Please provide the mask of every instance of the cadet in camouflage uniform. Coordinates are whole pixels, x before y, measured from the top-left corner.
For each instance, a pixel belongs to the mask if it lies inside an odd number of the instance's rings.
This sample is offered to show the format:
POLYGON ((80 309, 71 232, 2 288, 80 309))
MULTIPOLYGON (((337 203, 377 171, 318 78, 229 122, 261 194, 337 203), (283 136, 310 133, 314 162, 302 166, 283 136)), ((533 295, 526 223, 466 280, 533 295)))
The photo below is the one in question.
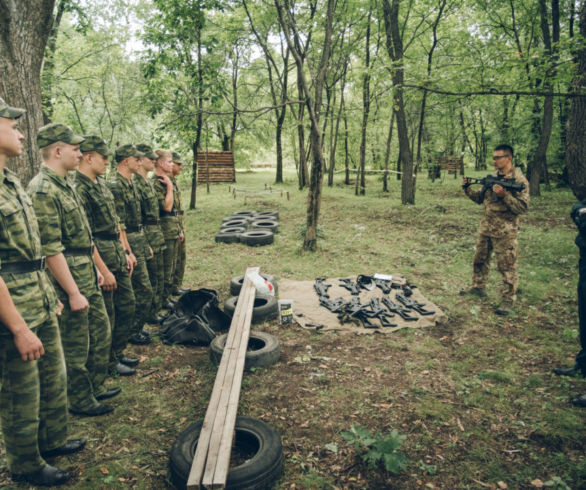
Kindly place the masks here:
POLYGON ((34 485, 60 485, 70 478, 69 474, 46 463, 44 458, 77 452, 83 448, 86 441, 82 439, 67 440, 67 400, 65 364, 57 320, 58 302, 53 288, 44 270, 44 260, 41 256, 41 242, 35 214, 31 201, 14 173, 5 168, 8 158, 20 155, 24 138, 17 128, 17 120, 24 114, 25 110, 9 107, 0 97, 0 415, 8 465, 14 480, 27 482, 34 485))
POLYGON ((470 181, 464 178, 462 185, 467 196, 475 202, 484 206, 484 213, 480 225, 475 255, 473 261, 473 272, 472 289, 465 291, 460 294, 473 294, 479 296, 486 296, 485 288, 488 278, 491 255, 494 249, 498 269, 502 276, 503 284, 500 292, 501 300, 499 307, 494 311, 498 314, 507 316, 514 307, 518 283, 517 266, 517 238, 519 226, 520 215, 527 212, 529 201, 529 185, 521 171, 513 166, 513 148, 507 145, 500 145, 495 148, 493 155, 494 165, 497 171, 494 175, 510 181, 524 184, 525 188, 521 191, 509 191, 498 185, 494 185, 491 189, 486 190, 483 197, 481 189, 475 189, 470 186, 470 181))
POLYGON ((183 163, 180 153, 172 152, 173 162, 173 176, 171 179, 173 183, 174 191, 174 199, 177 205, 179 225, 180 223, 181 234, 179 240, 176 263, 172 286, 172 294, 179 294, 183 281, 186 263, 186 254, 185 231, 184 212, 181 201, 181 195, 177 181, 177 178, 181 172, 183 163))
POLYGON ((83 205, 90 225, 96 246, 103 261, 103 267, 97 266, 104 277, 102 293, 112 328, 112 341, 110 355, 110 372, 126 376, 136 373, 132 367, 138 365, 138 359, 124 356, 123 352, 132 333, 131 329, 134 321, 135 299, 129 274, 133 266, 130 256, 126 255, 120 237, 120 228, 114 198, 103 177, 109 165, 109 150, 105 142, 100 137, 89 135, 81 144, 82 160, 76 173, 74 186, 83 205))
POLYGON ((137 144, 137 149, 146 156, 140 157, 140 164, 137 173, 133 175, 133 183, 141 201, 142 219, 148 243, 153 251, 153 257, 147 261, 147 266, 150 280, 153 291, 153 300, 147 318, 148 323, 158 323, 157 314, 161 310, 164 284, 164 259, 165 239, 160 225, 159 204, 152 182, 148 179, 147 174, 154 169, 155 160, 158 158, 149 145, 145 144, 137 144))
POLYGON ((101 292, 98 285, 104 278, 95 268, 94 261, 99 254, 93 246, 91 232, 85 213, 75 191, 66 178, 67 172, 76 168, 81 156, 78 145, 84 140, 64 124, 54 123, 42 127, 38 133, 37 140, 44 162, 38 175, 31 180, 28 188, 38 220, 43 252, 47 257, 47 265, 50 270, 57 293, 64 306, 59 322, 62 343, 66 361, 69 409, 74 414, 94 416, 110 413, 115 408, 98 402, 96 397, 107 397, 111 392, 103 386, 107 376, 111 342, 110 324, 101 292))
POLYGON ((172 175, 172 153, 166 150, 155 150, 158 157, 155 169, 155 174, 150 178, 156 191, 159 202, 159 211, 161 219, 161 227, 165 238, 164 265, 164 288, 162 300, 163 307, 169 306, 167 303, 172 292, 174 272, 176 266, 177 252, 181 235, 181 230, 178 217, 177 203, 174 194, 173 185, 170 178, 172 175))
POLYGON ((117 147, 115 157, 118 164, 117 174, 107 183, 115 198, 117 214, 120 220, 121 229, 125 232, 128 241, 130 257, 136 261, 131 278, 135 299, 135 318, 132 330, 132 335, 129 340, 132 344, 143 345, 152 341, 149 335, 143 331, 144 324, 151 307, 153 293, 147 270, 147 260, 152 256, 152 252, 147 241, 143 228, 140 200, 132 180, 132 175, 136 173, 140 164, 139 159, 144 156, 134 145, 128 144, 117 147))

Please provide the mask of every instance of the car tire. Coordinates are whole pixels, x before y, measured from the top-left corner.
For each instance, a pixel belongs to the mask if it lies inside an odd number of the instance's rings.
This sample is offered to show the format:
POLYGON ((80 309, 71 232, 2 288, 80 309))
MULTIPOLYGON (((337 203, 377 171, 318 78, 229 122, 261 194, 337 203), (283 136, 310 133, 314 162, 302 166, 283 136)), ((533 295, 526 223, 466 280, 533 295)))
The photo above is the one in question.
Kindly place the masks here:
POLYGON ((265 211, 257 212, 255 215, 256 217, 264 219, 271 219, 278 220, 279 218, 279 213, 276 209, 271 211, 265 211))
POLYGON ((279 224, 277 221, 269 219, 256 219, 250 223, 251 228, 252 230, 257 229, 264 229, 272 231, 274 233, 278 233, 279 229, 279 224))
POLYGON ((220 229, 220 233, 235 233, 240 234, 246 231, 245 227, 232 226, 230 227, 221 227, 220 229))
POLYGON ((221 226, 222 228, 231 227, 247 227, 248 225, 248 220, 245 218, 236 218, 229 221, 224 221, 221 226))
MULTIPOLYGON (((235 434, 233 450, 241 453, 239 459, 245 460, 242 464, 229 468, 227 476, 226 489, 234 490, 271 488, 272 484, 280 477, 283 467, 283 450, 279 434, 264 421, 244 416, 237 416, 235 426, 235 434)), ((185 489, 195 453, 203 422, 199 422, 190 426, 182 432, 174 443, 170 451, 169 468, 171 482, 179 489, 185 489)))
MULTIPOLYGON (((278 362, 280 354, 280 346, 277 337, 264 332, 254 331, 250 331, 248 346, 245 358, 245 369, 249 370, 253 368, 266 367, 274 364, 278 362)), ((228 335, 224 334, 214 338, 210 344, 210 358, 214 363, 219 364, 221 360, 225 347, 228 335)))
POLYGON ((232 214, 233 217, 245 217, 254 216, 256 213, 256 211, 252 210, 244 210, 242 211, 237 211, 232 214))
MULTIPOLYGON (((231 279, 230 284, 230 294, 233 296, 239 296, 241 288, 243 284, 244 279, 244 275, 240 275, 235 277, 231 279)), ((265 273, 259 275, 262 277, 273 285, 276 293, 278 288, 277 282, 274 276, 270 274, 263 274, 265 273)))
POLYGON ((270 244, 274 242, 274 234, 271 230, 256 229, 254 230, 250 230, 245 232, 240 235, 240 241, 245 244, 251 246, 261 246, 270 244))
POLYGON ((223 231, 219 231, 221 232, 216 235, 215 236, 215 241, 219 243, 235 243, 240 242, 240 239, 241 233, 224 233, 223 231))
MULTIPOLYGON (((277 300, 274 296, 257 294, 256 295, 254 302, 252 317, 252 323, 260 323, 270 319, 276 318, 278 315, 278 305, 277 300)), ((236 308, 238 296, 232 296, 225 301, 224 306, 224 312, 232 317, 236 308)))

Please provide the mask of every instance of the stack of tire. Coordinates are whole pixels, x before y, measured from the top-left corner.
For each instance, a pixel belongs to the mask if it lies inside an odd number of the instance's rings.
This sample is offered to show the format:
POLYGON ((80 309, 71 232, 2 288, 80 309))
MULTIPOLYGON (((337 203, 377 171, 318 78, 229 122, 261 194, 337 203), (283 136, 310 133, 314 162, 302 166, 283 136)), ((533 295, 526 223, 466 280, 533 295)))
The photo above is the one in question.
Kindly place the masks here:
MULTIPOLYGON (((260 489, 271 488, 273 484, 281 475, 283 466, 283 451, 280 436, 271 426, 261 420, 243 416, 237 416, 235 426, 235 433, 232 451, 244 462, 236 466, 231 466, 227 476, 226 489, 260 489)), ((177 489, 185 489, 202 426, 202 421, 191 426, 181 433, 171 449, 169 465, 171 480, 177 489)), ((275 336, 262 332, 251 330, 247 352, 245 358, 245 370, 268 366, 279 362, 280 348, 278 340, 275 336)), ((253 325, 278 317, 278 307, 276 297, 257 294, 255 298, 252 319, 253 325)), ((232 278, 230 282, 230 298, 224 303, 224 312, 233 317, 239 294, 244 280, 243 275, 232 278)), ((227 338, 227 333, 215 338, 210 345, 210 356, 213 362, 219 363, 222 357, 227 338)), ((260 274, 263 278, 278 287, 273 275, 260 274)))
POLYGON ((215 242, 230 243, 240 242, 250 246, 261 246, 273 243, 274 239, 274 234, 279 232, 279 215, 278 211, 263 211, 259 212, 245 210, 247 211, 238 211, 229 216, 224 218, 219 232, 215 237, 215 242))

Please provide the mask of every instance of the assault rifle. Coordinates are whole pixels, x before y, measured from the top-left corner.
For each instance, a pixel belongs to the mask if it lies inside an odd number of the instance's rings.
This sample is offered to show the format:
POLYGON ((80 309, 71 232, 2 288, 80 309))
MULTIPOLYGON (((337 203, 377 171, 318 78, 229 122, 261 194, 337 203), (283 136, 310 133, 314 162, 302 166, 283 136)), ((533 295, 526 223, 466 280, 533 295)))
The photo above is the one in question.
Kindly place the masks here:
POLYGON ((325 281, 327 279, 324 277, 319 277, 315 279, 314 288, 315 289, 317 293, 319 298, 329 298, 328 290, 331 286, 331 284, 326 284, 322 281, 325 281))
POLYGON ((420 314, 425 316, 434 314, 434 311, 428 310, 424 308, 425 303, 421 303, 407 297, 401 293, 397 293, 396 298, 401 303, 406 307, 416 311, 420 314))
POLYGON ((339 282, 340 280, 339 286, 340 286, 350 291, 352 295, 359 295, 360 293, 359 289, 356 283, 354 283, 351 279, 345 278, 347 279, 340 279, 339 282))
POLYGON ((410 314, 409 309, 402 306, 401 304, 394 302, 387 297, 383 297, 381 301, 387 307, 390 312, 399 314, 405 321, 417 321, 418 318, 410 314))
POLYGON ((492 190, 494 185, 498 185, 509 191, 521 191, 525 189, 525 184, 517 182, 513 179, 506 179, 501 175, 493 176, 495 175, 488 175, 484 178, 480 179, 469 177, 464 177, 466 182, 463 187, 466 188, 470 185, 478 184, 482 185, 481 195, 482 199, 487 190, 492 190))

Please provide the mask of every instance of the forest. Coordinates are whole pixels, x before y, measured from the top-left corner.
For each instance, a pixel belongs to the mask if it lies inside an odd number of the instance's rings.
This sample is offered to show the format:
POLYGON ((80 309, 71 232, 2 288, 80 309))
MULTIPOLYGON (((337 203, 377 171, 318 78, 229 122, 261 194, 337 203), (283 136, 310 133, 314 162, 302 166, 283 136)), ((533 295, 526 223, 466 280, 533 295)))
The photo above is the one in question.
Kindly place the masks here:
MULTIPOLYGON (((283 181, 283 167, 295 167, 299 189, 309 189, 307 249, 314 249, 322 182, 331 187, 336 179, 354 187, 356 196, 366 194, 366 172, 380 173, 383 191, 388 191, 388 178, 401 178, 401 203, 415 203, 417 182, 443 156, 462 157, 466 167, 485 169, 493 146, 505 142, 515 147, 516 163, 527 173, 532 195, 539 195, 542 186, 569 185, 581 199, 585 180, 579 161, 584 161, 585 3, 574 0, 515 1, 509 0, 381 0, 311 0, 299 3, 288 0, 101 0, 28 0, 29 9, 17 9, 14 0, 1 0, 0 10, 3 14, 0 61, 5 76, 0 81, 0 94, 28 109, 31 116, 25 131, 31 141, 42 122, 63 121, 80 133, 98 133, 112 146, 138 140, 175 148, 192 161, 199 150, 233 150, 237 167, 273 166, 276 184, 283 181)), ((33 151, 15 164, 26 182, 41 163, 33 151)), ((193 178, 189 207, 196 207, 196 184, 193 178)))

